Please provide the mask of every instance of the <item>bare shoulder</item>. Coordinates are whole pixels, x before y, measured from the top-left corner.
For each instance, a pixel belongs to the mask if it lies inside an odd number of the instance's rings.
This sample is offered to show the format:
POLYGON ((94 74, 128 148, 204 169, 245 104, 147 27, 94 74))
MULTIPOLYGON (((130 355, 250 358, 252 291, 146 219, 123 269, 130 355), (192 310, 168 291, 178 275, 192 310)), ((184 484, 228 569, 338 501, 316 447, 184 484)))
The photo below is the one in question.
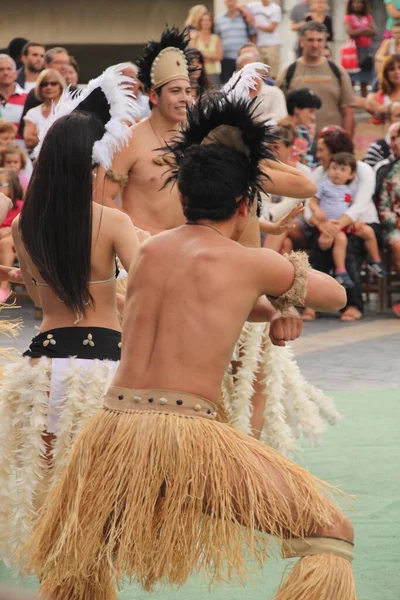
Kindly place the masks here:
POLYGON ((94 217, 100 218, 101 226, 104 227, 110 226, 114 227, 126 227, 130 225, 134 226, 133 225, 130 217, 124 212, 115 208, 106 206, 104 205, 94 204, 94 217))
POLYGON ((20 242, 21 238, 20 239, 19 225, 20 215, 17 215, 13 221, 11 226, 11 230, 14 243, 16 243, 20 242))

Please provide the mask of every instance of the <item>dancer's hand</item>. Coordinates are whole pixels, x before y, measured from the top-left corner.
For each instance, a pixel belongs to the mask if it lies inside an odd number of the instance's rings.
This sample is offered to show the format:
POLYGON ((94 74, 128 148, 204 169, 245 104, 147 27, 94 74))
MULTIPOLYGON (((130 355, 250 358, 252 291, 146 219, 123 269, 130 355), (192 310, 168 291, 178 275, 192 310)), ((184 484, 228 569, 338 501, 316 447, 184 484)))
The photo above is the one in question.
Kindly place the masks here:
POLYGON ((9 271, 8 275, 8 279, 10 283, 19 284, 24 284, 24 281, 21 270, 20 268, 13 268, 9 271))
POLYGON ((265 232, 275 235, 279 235, 292 228, 295 227, 295 223, 292 222, 303 213, 304 209, 303 202, 295 206, 286 214, 277 221, 275 223, 267 222, 268 227, 265 232))
POLYGON ((271 318, 269 336, 273 345, 284 347, 288 341, 292 341, 298 338, 302 332, 303 322, 298 312, 295 308, 291 307, 284 315, 278 312, 271 318))

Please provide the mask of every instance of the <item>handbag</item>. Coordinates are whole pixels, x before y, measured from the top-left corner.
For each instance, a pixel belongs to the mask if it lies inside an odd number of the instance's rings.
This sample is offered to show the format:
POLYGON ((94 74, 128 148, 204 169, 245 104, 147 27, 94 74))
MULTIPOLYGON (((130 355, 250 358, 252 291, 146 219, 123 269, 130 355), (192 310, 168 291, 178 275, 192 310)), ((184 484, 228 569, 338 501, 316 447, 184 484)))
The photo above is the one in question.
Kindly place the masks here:
POLYGON ((346 69, 348 73, 352 74, 360 72, 360 67, 358 59, 357 47, 355 41, 350 38, 343 46, 340 51, 340 58, 341 66, 346 69))

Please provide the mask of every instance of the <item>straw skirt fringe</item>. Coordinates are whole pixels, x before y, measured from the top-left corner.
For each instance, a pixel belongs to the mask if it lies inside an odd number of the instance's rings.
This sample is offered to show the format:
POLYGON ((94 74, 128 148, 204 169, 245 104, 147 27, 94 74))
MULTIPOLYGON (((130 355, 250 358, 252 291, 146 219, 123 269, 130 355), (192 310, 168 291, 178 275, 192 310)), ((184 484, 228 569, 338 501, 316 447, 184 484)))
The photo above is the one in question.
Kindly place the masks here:
POLYGON ((25 550, 25 567, 41 576, 42 590, 58 599, 81 600, 112 598, 113 580, 120 582, 124 576, 134 577, 144 590, 151 590, 155 583, 182 585, 193 572, 204 571, 211 583, 223 580, 244 582, 248 573, 247 560, 253 558, 261 565, 266 559, 271 536, 307 536, 318 528, 329 525, 337 511, 330 499, 332 488, 272 449, 222 423, 201 418, 151 412, 118 412, 105 409, 98 412, 87 424, 75 443, 61 481, 48 497, 43 513, 25 550), (92 591, 90 595, 85 591, 89 585, 92 591))
POLYGON ((254 391, 254 384, 257 378, 264 387, 265 399, 264 422, 260 437, 261 441, 271 446, 286 456, 298 454, 299 449, 297 440, 302 437, 307 438, 314 445, 322 445, 322 436, 327 424, 334 425, 342 419, 335 407, 333 400, 307 382, 301 373, 290 346, 280 347, 272 345, 269 336, 269 324, 246 323, 243 329, 235 350, 234 358, 237 362, 234 373, 231 366, 225 375, 222 388, 223 399, 228 415, 229 423, 243 433, 251 434, 252 398, 254 391))
POLYGON ((8 563, 15 563, 18 552, 28 539, 40 505, 50 488, 58 479, 60 471, 65 467, 71 447, 84 424, 101 406, 105 394, 117 364, 110 361, 84 361, 90 365, 84 370, 76 359, 63 359, 68 366, 61 374, 61 396, 57 399, 60 411, 57 429, 57 436, 53 444, 51 464, 46 458, 47 449, 43 435, 49 430, 51 376, 52 362, 43 356, 36 364, 31 364, 29 358, 19 358, 6 365, 0 387, 0 557, 8 563))

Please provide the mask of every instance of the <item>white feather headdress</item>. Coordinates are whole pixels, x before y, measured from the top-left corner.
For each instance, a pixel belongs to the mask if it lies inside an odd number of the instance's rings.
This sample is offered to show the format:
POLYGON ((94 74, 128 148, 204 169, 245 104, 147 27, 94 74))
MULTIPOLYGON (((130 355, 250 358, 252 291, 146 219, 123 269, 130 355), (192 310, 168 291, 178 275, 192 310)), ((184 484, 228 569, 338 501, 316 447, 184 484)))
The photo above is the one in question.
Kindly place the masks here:
POLYGON ((243 68, 233 74, 229 81, 224 86, 222 90, 230 100, 248 100, 250 97, 250 90, 255 90, 257 83, 268 75, 269 67, 263 63, 256 62, 244 66, 243 68))
MULTIPOLYGON (((122 63, 108 68, 98 77, 90 81, 87 87, 73 92, 67 87, 57 104, 55 104, 46 122, 39 135, 39 143, 34 151, 34 156, 37 157, 49 129, 59 118, 79 109, 85 100, 87 105, 93 92, 102 92, 108 104, 109 120, 104 123, 105 132, 102 138, 94 143, 93 150, 93 163, 102 165, 106 170, 111 167, 113 156, 127 144, 131 133, 130 127, 141 115, 131 88, 134 79, 122 73, 124 68, 130 68, 128 64, 122 63)), ((81 109, 96 114, 96 104, 95 100, 87 110, 84 104, 81 109)))

